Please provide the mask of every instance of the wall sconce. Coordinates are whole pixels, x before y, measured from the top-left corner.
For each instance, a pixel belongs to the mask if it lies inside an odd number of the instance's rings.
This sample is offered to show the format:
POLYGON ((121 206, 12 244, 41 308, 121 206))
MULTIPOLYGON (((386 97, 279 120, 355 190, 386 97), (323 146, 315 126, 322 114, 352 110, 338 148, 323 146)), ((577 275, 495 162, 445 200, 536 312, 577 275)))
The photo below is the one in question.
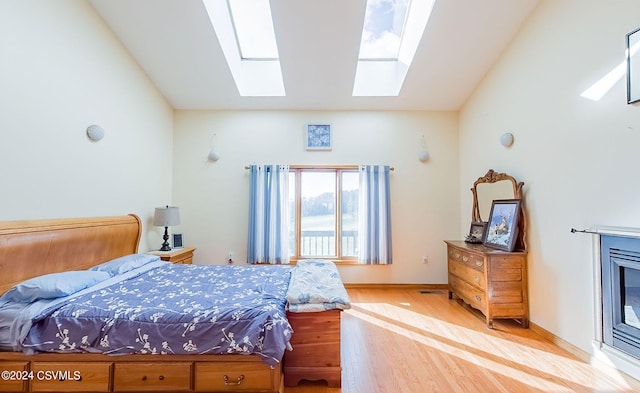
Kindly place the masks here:
POLYGON ((422 135, 421 138, 421 150, 418 154, 418 158, 420 162, 424 163, 428 161, 430 159, 430 155, 427 150, 426 148, 426 144, 424 135, 422 135))
POLYGON ((505 147, 511 147, 514 142, 514 137, 512 133, 508 132, 507 133, 503 133, 500 137, 500 144, 505 147))
POLYGON ((167 205, 165 207, 161 207, 155 208, 155 210, 153 222, 153 226, 157 226, 162 227, 163 225, 165 229, 163 239, 164 241, 159 251, 169 251, 172 249, 169 245, 168 226, 174 226, 180 224, 179 211, 179 207, 171 207, 167 205))
POLYGON ((220 156, 220 154, 213 147, 214 143, 214 139, 217 133, 213 133, 211 136, 210 142, 211 148, 209 153, 208 154, 208 160, 212 162, 215 162, 219 160, 220 156))
POLYGON ((219 160, 220 156, 218 152, 214 150, 211 150, 208 155, 208 160, 211 161, 215 162, 219 160))
POLYGON ((87 127, 86 132, 87 135, 90 140, 96 142, 102 139, 104 136, 105 131, 104 130, 101 126, 97 125, 94 124, 87 127))

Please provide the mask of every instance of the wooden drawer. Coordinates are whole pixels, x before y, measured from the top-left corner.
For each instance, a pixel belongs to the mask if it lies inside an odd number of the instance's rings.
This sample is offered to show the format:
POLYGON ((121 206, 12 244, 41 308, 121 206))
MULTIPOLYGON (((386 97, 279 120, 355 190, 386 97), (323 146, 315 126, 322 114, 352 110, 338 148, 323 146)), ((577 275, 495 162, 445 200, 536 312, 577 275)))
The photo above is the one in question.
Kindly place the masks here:
POLYGON ((192 256, 188 256, 190 257, 180 260, 174 262, 174 263, 179 264, 192 264, 193 258, 192 256))
POLYGON ((492 286, 490 294, 491 298, 494 303, 523 303, 523 296, 522 287, 519 282, 495 282, 492 286))
POLYGON ((280 386, 281 378, 281 370, 279 365, 273 369, 266 364, 260 361, 255 362, 221 363, 204 363, 196 362, 195 367, 195 391, 204 392, 277 392, 280 386))
POLYGON ((456 293, 460 297, 467 303, 473 307, 480 310, 486 314, 487 307, 486 306, 486 293, 482 291, 460 279, 450 274, 449 277, 449 284, 452 291, 456 293))
POLYGON ((120 363, 116 364, 114 374, 114 391, 145 391, 150 392, 163 391, 182 392, 191 390, 192 362, 169 362, 160 364, 131 362, 132 363, 120 363))
POLYGON ((22 392, 27 390, 30 375, 28 366, 29 362, 6 362, 2 361, 0 364, 0 371, 7 372, 9 373, 7 375, 3 375, 0 379, 0 392, 22 392))
POLYGON ((287 351, 284 358, 285 368, 290 366, 299 367, 340 367, 340 342, 332 342, 330 343, 292 344, 293 348, 293 351, 287 351))
POLYGON ((449 273, 450 273, 460 278, 470 284, 477 287, 482 290, 485 291, 487 287, 484 272, 474 269, 455 261, 449 260, 449 273))
POLYGON ((452 248, 448 250, 449 259, 454 261, 459 262, 469 267, 479 270, 483 271, 485 267, 485 262, 483 257, 477 255, 452 248))
POLYGON ((340 324, 341 310, 330 310, 321 312, 298 313, 287 312, 287 318, 293 329, 294 333, 291 339, 291 344, 332 343, 340 343, 340 324))
POLYGON ((34 392, 111 392, 110 381, 112 366, 112 362, 89 362, 85 363, 73 362, 32 362, 32 369, 34 377, 31 383, 31 390, 34 392))

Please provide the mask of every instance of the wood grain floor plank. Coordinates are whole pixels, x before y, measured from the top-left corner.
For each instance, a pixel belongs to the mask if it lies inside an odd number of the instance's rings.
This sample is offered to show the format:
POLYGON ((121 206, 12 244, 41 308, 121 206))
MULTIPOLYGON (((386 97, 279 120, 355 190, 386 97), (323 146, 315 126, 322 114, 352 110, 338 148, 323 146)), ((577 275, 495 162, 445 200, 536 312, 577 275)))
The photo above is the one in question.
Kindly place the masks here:
POLYGON ((343 372, 341 388, 329 388, 322 381, 303 381, 298 387, 286 387, 284 393, 397 393, 457 392, 464 393, 502 392, 506 393, 557 392, 640 392, 640 382, 614 370, 590 365, 529 329, 523 329, 514 321, 495 321, 493 330, 487 328, 483 317, 456 300, 449 300, 445 290, 423 294, 414 288, 403 289, 349 288, 353 308, 343 313, 342 324, 342 362, 343 372))

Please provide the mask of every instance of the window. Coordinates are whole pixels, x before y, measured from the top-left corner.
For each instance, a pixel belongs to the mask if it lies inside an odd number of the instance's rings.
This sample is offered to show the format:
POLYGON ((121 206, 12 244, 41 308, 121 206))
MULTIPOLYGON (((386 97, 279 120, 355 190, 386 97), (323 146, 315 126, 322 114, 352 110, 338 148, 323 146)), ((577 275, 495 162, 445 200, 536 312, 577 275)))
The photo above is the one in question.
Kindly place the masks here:
POLYGON ((436 0, 367 0, 359 53, 352 96, 398 96, 406 76, 426 27, 433 7, 436 0))
POLYGON ((289 192, 290 224, 290 254, 292 259, 317 258, 325 258, 337 261, 356 261, 358 252, 358 217, 359 175, 357 166, 337 167, 295 167, 290 168, 289 192))
POLYGON ((269 1, 265 0, 248 1, 244 0, 202 0, 205 6, 232 75, 241 96, 286 96, 269 1))

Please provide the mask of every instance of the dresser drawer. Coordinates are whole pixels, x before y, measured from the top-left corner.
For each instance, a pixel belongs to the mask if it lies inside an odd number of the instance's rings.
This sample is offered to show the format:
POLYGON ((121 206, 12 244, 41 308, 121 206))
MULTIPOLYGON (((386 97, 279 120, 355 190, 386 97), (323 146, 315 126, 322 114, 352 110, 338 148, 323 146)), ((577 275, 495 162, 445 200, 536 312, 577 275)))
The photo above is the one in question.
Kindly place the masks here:
POLYGON ((161 391, 182 392, 191 390, 192 362, 169 362, 160 364, 131 362, 132 363, 119 363, 115 365, 114 380, 114 391, 143 391, 152 392, 161 391))
POLYGON ((485 262, 483 257, 456 249, 453 248, 448 250, 449 260, 450 260, 462 263, 466 266, 479 270, 484 271, 485 267, 485 262))
POLYGON ((0 379, 0 392, 20 392, 27 391, 28 382, 31 374, 28 370, 28 362, 8 362, 0 361, 0 371, 8 373, 1 378, 0 379))
POLYGON ((281 372, 280 365, 273 369, 266 364, 260 361, 254 362, 220 363, 203 363, 196 362, 195 367, 195 391, 200 392, 277 392, 279 388, 281 380, 281 372))
POLYGON ((31 387, 32 392, 110 392, 110 379, 112 366, 112 362, 89 362, 85 363, 73 362, 32 362, 32 369, 34 376, 31 387))
POLYGON ((474 287, 455 276, 450 274, 449 277, 449 282, 450 290, 453 292, 474 308, 478 309, 485 314, 487 309, 486 304, 486 293, 474 287))
POLYGON ((469 283, 483 291, 487 290, 485 277, 484 272, 469 267, 459 262, 449 260, 449 273, 454 275, 469 283))

